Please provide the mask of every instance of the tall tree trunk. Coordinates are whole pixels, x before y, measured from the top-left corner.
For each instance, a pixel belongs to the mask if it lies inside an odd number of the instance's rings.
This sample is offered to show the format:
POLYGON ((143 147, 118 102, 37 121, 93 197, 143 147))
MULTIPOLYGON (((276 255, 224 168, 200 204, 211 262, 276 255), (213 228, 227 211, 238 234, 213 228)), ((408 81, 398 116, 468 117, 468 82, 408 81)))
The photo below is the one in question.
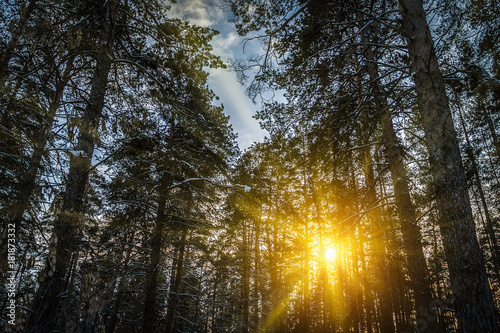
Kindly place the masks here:
POLYGON ((173 259, 176 261, 176 265, 175 275, 172 276, 173 281, 169 295, 167 310, 166 321, 166 333, 173 333, 176 325, 175 324, 176 319, 175 314, 177 308, 178 298, 178 292, 179 294, 182 278, 182 273, 184 261, 185 247, 186 244, 187 230, 185 227, 182 231, 182 235, 180 240, 178 253, 178 257, 173 259))
MULTIPOLYGON (((394 189, 395 202, 403 236, 403 242, 408 262, 408 270, 415 300, 417 332, 437 332, 438 330, 431 289, 427 266, 422 246, 420 229, 417 224, 416 211, 411 199, 407 174, 404 164, 402 149, 396 134, 389 107, 386 93, 380 80, 375 54, 370 46, 369 27, 365 27, 361 34, 366 61, 365 65, 370 78, 371 86, 382 128, 382 140, 385 148, 394 189)), ((358 10, 358 21, 364 22, 363 14, 358 10)))
MULTIPOLYGON (((357 271, 358 280, 362 282, 356 296, 358 305, 358 316, 360 319, 358 324, 362 332, 373 333, 373 323, 374 305, 373 296, 371 292, 371 288, 370 279, 368 279, 368 273, 366 265, 366 259, 364 247, 364 243, 358 237, 355 243, 355 251, 354 251, 359 258, 360 268, 357 262, 354 266, 359 269, 357 271)), ((354 193, 358 193, 358 185, 353 167, 350 170, 349 182, 349 186, 354 193)), ((353 201, 353 211, 360 211, 361 207, 359 200, 355 197, 353 201)), ((353 160, 352 152, 350 152, 349 160, 353 160)), ((362 230, 360 226, 360 233, 362 230)))
POLYGON ((41 282, 34 303, 33 310, 27 326, 29 332, 49 332, 56 329, 65 312, 62 306, 63 300, 67 295, 71 259, 78 251, 86 191, 93 152, 105 98, 108 76, 112 62, 112 46, 114 39, 116 13, 119 1, 108 1, 106 5, 106 12, 102 27, 101 46, 97 53, 96 65, 92 81, 89 103, 84 112, 76 149, 79 153, 71 156, 68 178, 63 198, 61 211, 55 219, 53 236, 54 244, 49 254, 46 266, 41 275, 41 282))
POLYGON ((467 145, 466 149, 466 153, 471 163, 474 176, 481 203, 486 219, 486 231, 492 255, 492 259, 497 279, 500 279, 500 248, 497 241, 494 226, 486 200, 479 172, 479 170, 469 137, 469 134, 466 128, 461 106, 457 96, 455 96, 461 125, 463 130, 467 145))
MULTIPOLYGON (((123 258, 123 253, 119 255, 119 259, 123 259, 121 268, 117 270, 116 278, 112 285, 112 288, 110 288, 111 298, 109 298, 108 304, 103 312, 102 316, 105 327, 104 329, 105 333, 113 333, 117 325, 117 322, 119 318, 119 313, 123 295, 124 290, 126 283, 126 277, 128 269, 132 251, 134 247, 130 246, 126 252, 123 258), (114 292, 116 289, 116 293, 114 292)), ((124 241, 134 245, 134 238, 135 234, 133 232, 129 240, 124 241)))
POLYGON ((358 252, 360 257, 362 277, 363 281, 363 291, 364 295, 363 299, 364 315, 365 317, 363 323, 362 323, 365 328, 367 333, 373 333, 373 319, 375 314, 375 310, 374 299, 372 292, 373 287, 372 286, 371 275, 368 271, 367 267, 365 250, 362 242, 359 242, 358 252))
POLYGON ((310 315, 309 311, 310 303, 310 276, 309 278, 310 270, 310 264, 309 266, 310 255, 309 242, 310 244, 309 225, 309 218, 310 217, 306 216, 305 221, 305 238, 304 247, 305 245, 304 254, 304 262, 303 260, 304 268, 302 274, 304 274, 303 281, 303 286, 302 290, 303 294, 303 303, 301 309, 300 322, 301 332, 305 333, 309 331, 310 321, 310 315))
MULTIPOLYGON (((52 102, 50 103, 47 115, 38 133, 33 153, 29 163, 28 168, 24 173, 19 186, 19 191, 16 198, 15 203, 9 213, 9 221, 14 225, 16 232, 19 230, 24 214, 28 208, 30 198, 35 188, 37 174, 40 167, 42 158, 45 151, 46 145, 51 133, 52 126, 54 119, 62 98, 64 89, 70 77, 71 72, 73 68, 73 63, 74 57, 71 57, 68 61, 61 80, 57 82, 56 89, 52 102)), ((6 251, 7 241, 6 237, 3 237, 0 251, 3 253, 6 251)))
MULTIPOLYGON (((356 287, 351 283, 351 287, 349 289, 351 296, 351 300, 349 312, 350 312, 350 317, 353 329, 353 333, 359 333, 363 329, 362 320, 362 307, 361 309, 362 301, 362 289, 360 285, 356 287)), ((361 281, 359 267, 359 243, 355 234, 355 231, 353 230, 350 237, 352 240, 352 264, 351 273, 353 281, 361 281)))
MULTIPOLYGON (((374 252, 374 259, 375 265, 380 282, 375 291, 378 295, 380 299, 380 319, 379 323, 382 331, 388 333, 394 332, 394 325, 392 317, 392 305, 389 289, 385 286, 390 282, 386 273, 386 263, 385 234, 385 227, 382 223, 381 216, 379 208, 374 208, 372 215, 372 227, 374 236, 371 242, 372 251, 374 252)), ((367 146, 362 153, 364 168, 365 185, 367 192, 365 196, 366 199, 365 208, 370 208, 378 202, 376 190, 376 185, 373 166, 373 159, 369 142, 370 135, 368 129, 368 123, 366 114, 366 110, 362 109, 360 119, 360 138, 363 146, 367 146)), ((363 102, 361 98, 362 94, 361 77, 357 75, 355 76, 358 93, 358 104, 363 102)), ((354 56, 354 63, 357 74, 360 67, 358 56, 354 56)))
POLYGON ((13 33, 11 38, 8 44, 5 52, 0 60, 0 85, 3 85, 7 68, 10 61, 19 42, 20 38, 24 32, 28 21, 34 9, 37 0, 30 0, 26 7, 23 6, 21 10, 21 16, 18 25, 13 33))
POLYGON ((258 301, 263 299, 263 284, 262 279, 260 275, 261 269, 261 252, 260 245, 261 247, 260 236, 261 232, 260 229, 260 225, 262 217, 259 210, 259 215, 255 221, 255 235, 254 248, 253 250, 255 259, 254 260, 254 272, 256 273, 254 279, 254 288, 253 292, 254 304, 254 310, 252 321, 252 331, 256 331, 258 327, 260 327, 261 310, 263 301, 260 302, 258 301))
POLYGON ((272 309, 271 310, 271 319, 274 321, 270 323, 272 332, 280 333, 282 329, 282 318, 280 309, 281 295, 281 289, 279 275, 279 265, 280 255, 279 257, 280 246, 278 238, 279 232, 279 224, 280 214, 279 210, 280 188, 280 173, 278 169, 275 183, 276 189, 273 208, 272 237, 272 247, 269 247, 270 257, 270 265, 269 270, 270 274, 271 302, 272 309))
POLYGON ((57 84, 53 100, 49 106, 48 112, 43 124, 41 127, 36 140, 34 149, 28 168, 25 173, 21 184, 20 185, 21 188, 17 200, 17 205, 13 214, 12 221, 16 226, 18 228, 22 220, 24 213, 28 207, 29 199, 35 188, 35 182, 38 171, 40 168, 41 160, 45 151, 48 140, 50 136, 52 127, 56 113, 60 106, 64 90, 70 78, 73 67, 74 56, 71 56, 67 63, 61 79, 57 84))
POLYGON ((439 328, 441 332, 445 331, 447 327, 448 321, 443 308, 442 300, 444 296, 445 282, 441 279, 441 275, 444 269, 440 257, 440 249, 438 243, 438 239, 435 220, 431 215, 432 227, 433 249, 432 258, 430 263, 431 271, 434 276, 433 283, 436 296, 436 299, 440 302, 439 306, 436 306, 438 313, 439 328))
POLYGON ((242 303, 243 321, 241 331, 243 333, 248 333, 249 327, 249 308, 250 286, 250 255, 249 238, 247 228, 247 222, 242 220, 243 226, 243 271, 242 278, 243 288, 242 293, 243 305, 242 303))
POLYGON ((441 73, 435 52, 432 37, 427 23, 422 0, 399 0, 403 29, 406 36, 421 118, 425 134, 425 143, 429 152, 430 164, 439 215, 438 221, 442 236, 445 253, 450 273, 451 287, 455 300, 455 306, 460 332, 499 332, 495 309, 482 255, 477 238, 459 147, 450 109, 441 73))
MULTIPOLYGON (((303 276, 301 282, 302 286, 301 290, 302 294, 302 303, 299 310, 298 326, 300 331, 305 333, 309 331, 309 309, 310 303, 309 286, 310 282, 309 279, 310 269, 309 265, 310 255, 310 246, 309 223, 309 217, 310 213, 309 208, 310 202, 308 194, 309 184, 308 178, 309 168, 309 159, 307 158, 304 164, 303 175, 302 174, 303 179, 302 194, 304 205, 304 239, 303 243, 304 249, 304 257, 302 263, 302 272, 303 276)), ((304 152, 306 148, 304 143, 304 152)), ((303 141, 305 144, 305 137, 303 141)))
MULTIPOLYGON (((70 77, 73 66, 74 56, 68 60, 62 79, 57 84, 54 98, 49 107, 47 116, 37 136, 33 153, 29 163, 28 168, 24 173, 18 185, 18 190, 14 204, 9 211, 8 222, 14 225, 15 233, 17 236, 25 213, 29 206, 30 198, 35 188, 37 174, 40 167, 42 158, 45 151, 46 144, 50 135, 54 118, 61 101, 64 89, 70 77)), ((7 229, 5 224, 0 241, 0 258, 6 258, 7 252, 7 229)), ((0 262, 0 270, 2 275, 1 280, 5 281, 7 270, 7 261, 5 260, 0 262)))
MULTIPOLYGON (((385 227, 382 223, 381 216, 379 209, 375 207, 372 214, 372 228, 373 239, 371 242, 371 247, 374 255, 375 267, 377 271, 378 281, 375 291, 378 295, 380 302, 380 319, 379 323, 381 332, 394 332, 394 323, 392 317, 392 306, 390 290, 387 286, 390 282, 390 278, 387 274, 387 266, 385 242, 384 240, 386 235, 385 227)), ((367 200, 367 208, 377 204, 378 199, 375 187, 375 182, 373 166, 373 161, 370 149, 368 147, 364 152, 365 176, 366 187, 368 192, 366 196, 367 200)), ((366 140, 364 144, 368 142, 366 140)))
POLYGON ((142 327, 142 332, 145 333, 154 331, 156 321, 157 317, 156 296, 159 272, 160 272, 160 263, 163 241, 163 233, 166 215, 165 211, 167 199, 167 195, 163 189, 167 184, 164 175, 162 182, 159 198, 156 222, 151 247, 151 253, 150 266, 146 275, 146 291, 144 309, 142 327))

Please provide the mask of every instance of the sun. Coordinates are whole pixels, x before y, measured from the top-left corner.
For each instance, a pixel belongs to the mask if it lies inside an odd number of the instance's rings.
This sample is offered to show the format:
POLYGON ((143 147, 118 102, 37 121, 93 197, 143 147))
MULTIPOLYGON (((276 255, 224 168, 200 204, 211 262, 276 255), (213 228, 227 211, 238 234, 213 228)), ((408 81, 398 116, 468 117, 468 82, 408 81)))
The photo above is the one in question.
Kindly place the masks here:
POLYGON ((327 248, 324 254, 326 259, 329 260, 334 260, 336 256, 336 249, 334 248, 327 248))

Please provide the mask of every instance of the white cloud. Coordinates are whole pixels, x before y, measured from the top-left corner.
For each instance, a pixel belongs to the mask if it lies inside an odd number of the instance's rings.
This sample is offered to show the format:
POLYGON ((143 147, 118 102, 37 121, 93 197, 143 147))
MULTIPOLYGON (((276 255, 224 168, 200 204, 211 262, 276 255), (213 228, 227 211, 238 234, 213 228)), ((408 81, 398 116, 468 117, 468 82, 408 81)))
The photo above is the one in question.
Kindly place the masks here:
POLYGON ((258 107, 251 102, 249 98, 245 95, 244 88, 239 85, 236 81, 235 73, 220 69, 210 71, 209 83, 213 90, 217 94, 224 105, 224 110, 226 114, 230 116, 230 122, 235 130, 238 134, 238 140, 240 148, 244 149, 248 147, 254 142, 263 140, 267 132, 261 129, 257 120, 252 117, 258 107))
POLYGON ((212 39, 213 52, 221 57, 224 62, 231 58, 235 58, 232 49, 240 42, 240 38, 234 29, 231 31, 230 26, 227 22, 224 12, 219 5, 220 1, 214 0, 177 0, 177 2, 171 5, 171 9, 169 12, 169 17, 184 19, 195 25, 214 28, 221 33, 212 39))
POLYGON ((179 18, 188 20, 191 24, 206 27, 211 27, 216 24, 221 20, 225 20, 223 11, 219 6, 218 1, 212 0, 177 0, 176 3, 172 4, 169 13, 171 17, 179 18))
MULTIPOLYGON (((230 116, 230 121, 235 132, 238 133, 238 143, 241 149, 246 149, 254 142, 263 141, 267 132, 261 129, 257 120, 252 117, 258 107, 251 102, 249 98, 245 95, 244 88, 237 82, 235 73, 227 70, 219 69, 206 69, 210 72, 209 81, 210 88, 220 97, 220 102, 224 104, 224 110, 226 114, 230 116)), ((242 52, 242 39, 228 22, 224 12, 220 6, 221 0, 178 0, 172 5, 168 17, 184 19, 195 25, 213 28, 220 31, 220 34, 214 37, 212 41, 213 53, 221 57, 222 61, 226 62, 230 59, 234 59, 241 58, 245 56, 242 52)), ((259 48, 249 42, 247 46, 251 52, 254 47, 259 48)))
POLYGON ((212 42, 213 50, 214 48, 214 53, 221 57, 224 62, 231 58, 235 58, 234 54, 233 49, 239 45, 241 40, 237 33, 234 30, 224 35, 219 35, 214 38, 212 42))

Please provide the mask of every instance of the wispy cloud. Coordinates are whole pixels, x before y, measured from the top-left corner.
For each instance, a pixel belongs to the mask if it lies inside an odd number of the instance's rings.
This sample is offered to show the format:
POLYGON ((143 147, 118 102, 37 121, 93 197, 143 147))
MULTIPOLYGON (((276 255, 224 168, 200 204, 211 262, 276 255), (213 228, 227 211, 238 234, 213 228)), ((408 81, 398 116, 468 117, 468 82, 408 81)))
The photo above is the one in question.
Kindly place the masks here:
POLYGON ((220 1, 216 0, 177 0, 171 7, 169 14, 170 17, 184 19, 195 25, 213 28, 221 33, 213 38, 212 43, 214 53, 221 57, 224 62, 235 57, 233 51, 241 40, 235 30, 231 31, 231 27, 228 23, 224 12, 220 6, 220 1))
POLYGON ((217 24, 222 20, 225 20, 224 14, 222 10, 219 6, 219 1, 213 0, 177 0, 175 4, 173 4, 170 13, 169 11, 170 16, 188 20, 191 24, 206 27, 212 27, 217 24))
POLYGON ((241 41, 239 36, 235 31, 231 31, 231 32, 224 34, 219 35, 214 38, 212 44, 214 51, 214 53, 221 57, 223 61, 228 61, 226 60, 235 58, 234 53, 234 48, 240 45, 241 41))
MULTIPOLYGON (((245 94, 244 89, 237 81, 235 73, 227 70, 219 69, 207 69, 210 74, 208 81, 209 85, 220 98, 220 103, 224 104, 225 113, 230 116, 230 122, 238 136, 238 142, 241 149, 247 148, 254 142, 262 141, 267 132, 261 129, 257 120, 251 117, 259 106, 254 105, 245 94)), ((234 27, 229 24, 223 10, 220 6, 221 0, 177 0, 171 7, 169 13, 169 17, 184 19, 195 25, 213 28, 221 33, 212 39, 213 53, 219 56, 225 63, 230 59, 241 58, 245 56, 242 52, 242 39, 237 33, 234 27)))
POLYGON ((230 122, 233 126, 234 130, 239 134, 238 140, 240 148, 244 149, 249 147, 254 141, 263 141, 264 137, 266 136, 267 132, 261 129, 257 120, 252 117, 259 106, 253 104, 249 98, 245 95, 244 88, 239 85, 236 81, 235 73, 219 69, 211 71, 209 78, 209 83, 224 105, 224 110, 230 117, 230 122))

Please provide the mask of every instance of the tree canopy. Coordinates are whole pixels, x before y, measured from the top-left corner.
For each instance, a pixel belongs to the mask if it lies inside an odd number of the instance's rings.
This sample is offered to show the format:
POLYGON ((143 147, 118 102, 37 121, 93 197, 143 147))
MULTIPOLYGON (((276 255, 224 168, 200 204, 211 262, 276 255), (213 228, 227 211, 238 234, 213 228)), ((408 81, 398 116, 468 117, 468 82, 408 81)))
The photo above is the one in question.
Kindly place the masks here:
POLYGON ((1 327, 5 332, 369 332, 499 332, 500 281, 499 206, 500 177, 498 16, 500 5, 494 0, 471 0, 458 4, 448 0, 422 1, 222 0, 219 4, 243 41, 259 41, 260 53, 244 59, 233 59, 230 68, 215 54, 211 44, 218 31, 171 16, 169 2, 134 0, 94 0, 90 1, 14 0, 0 3, 0 113, 1 327), (269 136, 241 152, 227 114, 208 84, 209 68, 235 70, 259 109, 254 116, 269 136))

